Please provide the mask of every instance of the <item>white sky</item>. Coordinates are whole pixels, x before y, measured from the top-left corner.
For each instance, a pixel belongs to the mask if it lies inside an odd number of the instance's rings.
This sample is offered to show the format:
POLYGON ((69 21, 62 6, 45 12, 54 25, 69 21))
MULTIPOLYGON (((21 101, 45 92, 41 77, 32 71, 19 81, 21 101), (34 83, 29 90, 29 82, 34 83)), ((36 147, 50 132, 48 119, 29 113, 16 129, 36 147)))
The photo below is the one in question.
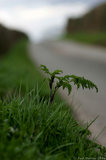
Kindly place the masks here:
POLYGON ((35 3, 28 3, 32 0, 21 0, 24 3, 17 3, 16 4, 17 0, 0 0, 0 22, 6 25, 7 26, 22 30, 28 33, 32 39, 39 39, 43 38, 43 35, 48 32, 46 31, 48 30, 50 35, 50 29, 51 27, 53 31, 53 26, 55 31, 56 28, 62 28, 65 24, 68 17, 78 16, 83 14, 87 12, 89 8, 89 7, 88 3, 81 2, 76 0, 76 2, 74 3, 58 3, 55 5, 47 3, 41 3, 41 0, 39 4, 37 2, 35 3), (7 3, 11 1, 16 2, 13 4, 7 3))

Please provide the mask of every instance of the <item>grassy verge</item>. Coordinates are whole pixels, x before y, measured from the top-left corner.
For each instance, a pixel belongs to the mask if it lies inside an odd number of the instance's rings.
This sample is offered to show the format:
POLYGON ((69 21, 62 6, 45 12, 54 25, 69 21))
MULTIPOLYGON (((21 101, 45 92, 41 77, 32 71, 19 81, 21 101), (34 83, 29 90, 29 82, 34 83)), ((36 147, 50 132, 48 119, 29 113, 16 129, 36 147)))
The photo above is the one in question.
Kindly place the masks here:
POLYGON ((78 33, 68 34, 65 35, 61 38, 63 39, 70 40, 74 40, 79 42, 93 45, 104 46, 106 47, 106 32, 99 32, 101 33, 97 32, 98 33, 94 32, 96 33, 90 33, 76 32, 78 33))
POLYGON ((70 109, 66 107, 57 97, 51 107, 49 106, 48 101, 48 94, 49 92, 48 87, 44 79, 35 67, 27 57, 26 46, 26 42, 20 42, 11 50, 7 57, 3 58, 0 64, 0 98, 1 96, 0 105, 0 158, 4 160, 40 160, 76 160, 81 158, 86 159, 86 157, 93 158, 105 157, 105 153, 106 149, 94 143, 88 139, 90 135, 89 131, 83 128, 76 122, 72 116, 70 109))

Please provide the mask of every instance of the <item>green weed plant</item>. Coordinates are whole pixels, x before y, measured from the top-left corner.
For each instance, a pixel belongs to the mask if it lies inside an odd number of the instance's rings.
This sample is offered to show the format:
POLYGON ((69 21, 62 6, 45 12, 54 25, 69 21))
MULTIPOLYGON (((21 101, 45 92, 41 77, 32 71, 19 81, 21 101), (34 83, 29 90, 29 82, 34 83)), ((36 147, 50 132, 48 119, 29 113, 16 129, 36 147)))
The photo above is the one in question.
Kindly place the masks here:
POLYGON ((92 81, 88 80, 83 77, 81 77, 74 75, 70 75, 68 74, 64 76, 60 76, 61 72, 62 73, 64 72, 61 70, 55 70, 52 72, 50 72, 48 68, 44 65, 41 65, 41 68, 45 73, 49 75, 48 82, 49 80, 50 96, 50 103, 52 103, 54 99, 54 97, 59 88, 62 87, 64 91, 65 87, 66 89, 67 87, 68 93, 69 96, 72 90, 72 83, 74 83, 75 87, 76 85, 78 90, 81 86, 84 90, 86 88, 91 89, 95 88, 96 90, 96 92, 98 92, 98 88, 97 87, 92 81), (56 83, 55 81, 56 79, 56 83), (54 88, 53 86, 54 84, 54 88))

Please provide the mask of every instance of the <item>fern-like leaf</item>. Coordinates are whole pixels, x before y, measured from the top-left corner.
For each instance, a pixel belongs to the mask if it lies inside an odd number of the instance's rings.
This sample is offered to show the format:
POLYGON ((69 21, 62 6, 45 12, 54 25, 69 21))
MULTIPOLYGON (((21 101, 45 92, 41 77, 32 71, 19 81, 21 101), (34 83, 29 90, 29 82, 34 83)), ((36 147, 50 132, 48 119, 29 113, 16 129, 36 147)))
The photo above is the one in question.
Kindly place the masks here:
POLYGON ((96 90, 96 92, 98 92, 98 88, 97 87, 94 83, 89 80, 85 79, 84 77, 80 77, 73 75, 71 75, 71 79, 72 78, 70 82, 73 82, 75 86, 76 84, 77 88, 80 88, 81 85, 83 89, 86 88, 92 89, 95 88, 96 90))
POLYGON ((54 70, 54 73, 53 71, 52 76, 58 75, 64 72, 61 70, 54 70))
POLYGON ((63 87, 63 89, 67 88, 68 90, 68 96, 70 94, 72 90, 72 86, 71 85, 65 76, 63 77, 56 77, 59 81, 57 83, 57 88, 63 87))
POLYGON ((49 70, 45 65, 41 65, 41 70, 50 75, 51 75, 50 71, 49 70))
POLYGON ((63 85, 63 89, 67 88, 68 90, 68 94, 69 96, 72 90, 72 87, 69 83, 65 82, 64 81, 62 87, 63 85))

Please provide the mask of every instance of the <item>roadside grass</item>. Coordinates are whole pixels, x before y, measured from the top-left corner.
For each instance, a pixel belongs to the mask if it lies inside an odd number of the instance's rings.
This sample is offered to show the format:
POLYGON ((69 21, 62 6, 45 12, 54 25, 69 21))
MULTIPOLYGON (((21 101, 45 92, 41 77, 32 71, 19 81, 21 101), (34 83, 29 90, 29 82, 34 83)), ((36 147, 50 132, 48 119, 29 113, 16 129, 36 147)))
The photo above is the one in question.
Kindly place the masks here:
POLYGON ((15 90, 19 89, 21 86, 21 92, 23 92, 23 94, 26 90, 26 88, 30 90, 36 86, 36 88, 38 83, 39 87, 42 83, 44 87, 42 87, 42 92, 40 92, 43 96, 46 95, 44 96, 48 95, 48 88, 46 91, 45 88, 49 87, 46 85, 48 84, 44 82, 44 77, 42 80, 42 77, 37 68, 34 67, 32 63, 29 59, 27 55, 26 56, 27 50, 26 42, 21 41, 19 44, 15 45, 16 46, 12 49, 10 51, 6 56, 1 59, 0 64, 0 96, 8 95, 9 93, 11 96, 12 92, 14 95, 15 90), (43 84, 44 83, 46 84, 43 84))
POLYGON ((106 148, 99 145, 90 140, 89 141, 90 133, 88 129, 80 126, 73 117, 72 114, 71 109, 65 105, 65 104, 57 95, 52 106, 49 106, 48 98, 49 94, 49 90, 48 86, 46 82, 42 76, 29 59, 27 55, 26 42, 21 42, 16 44, 9 54, 1 60, 0 65, 0 98, 1 96, 0 105, 0 159, 7 160, 62 160, 75 160, 83 158, 84 160, 87 158, 96 159, 106 156, 106 148))
POLYGON ((106 47, 106 32, 89 32, 91 33, 87 32, 75 32, 77 33, 67 34, 63 35, 62 38, 62 39, 71 40, 77 41, 82 43, 94 45, 102 46, 106 47))

